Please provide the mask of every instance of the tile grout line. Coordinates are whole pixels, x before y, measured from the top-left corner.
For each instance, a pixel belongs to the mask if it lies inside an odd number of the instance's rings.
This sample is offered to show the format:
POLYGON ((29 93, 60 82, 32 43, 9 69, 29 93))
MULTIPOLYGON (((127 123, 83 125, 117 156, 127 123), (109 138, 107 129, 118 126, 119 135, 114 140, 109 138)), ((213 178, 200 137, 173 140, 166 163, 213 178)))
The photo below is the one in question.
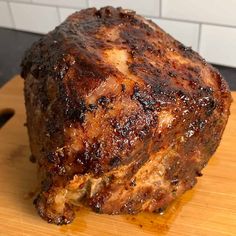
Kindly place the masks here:
MULTIPOLYGON (((159 12, 160 16, 158 17, 154 16, 150 16, 144 15, 143 16, 150 18, 157 19, 161 19, 165 20, 176 21, 185 23, 200 24, 200 33, 202 25, 206 24, 206 25, 222 27, 231 28, 236 29, 236 26, 223 24, 206 22, 196 21, 180 19, 178 19, 167 17, 162 17, 162 10, 161 12, 162 4, 162 0, 160 0, 159 7, 160 7, 159 12)), ((45 6, 55 8, 59 11, 59 8, 65 8, 79 10, 81 9, 81 7, 63 6, 52 5, 35 3, 31 1, 32 2, 18 2, 14 0, 8 1, 6 1, 0 0, 2 2, 6 2, 10 11, 12 23, 14 23, 13 24, 14 29, 16 26, 13 15, 12 10, 10 4, 11 3, 23 4, 39 6, 45 6)), ((86 4, 88 8, 89 5, 89 0, 86 0, 86 4)), ((58 17, 61 23, 61 18, 59 13, 59 17, 58 17)), ((200 45, 199 46, 200 48, 200 45)))
POLYGON ((160 0, 159 5, 159 9, 160 7, 159 12, 159 17, 162 18, 162 0, 160 0))
POLYGON ((59 7, 57 5, 56 7, 57 15, 59 24, 61 24, 62 21, 61 16, 59 11, 59 7))
POLYGON ((10 14, 11 20, 13 25, 13 29, 17 29, 16 26, 15 20, 14 19, 12 10, 10 4, 10 2, 7 2, 8 7, 10 14))
POLYGON ((213 26, 225 27, 232 28, 236 29, 236 26, 232 25, 221 24, 217 23, 204 22, 198 21, 194 21, 188 20, 178 19, 166 17, 157 17, 153 16, 143 15, 144 17, 156 19, 160 19, 172 21, 176 21, 186 23, 198 24, 202 24, 203 26, 203 24, 213 26))
POLYGON ((202 32, 202 24, 200 24, 199 27, 198 39, 198 43, 197 50, 200 54, 200 47, 202 32))
MULTIPOLYGON (((227 27, 232 28, 236 28, 236 26, 232 25, 222 24, 218 23, 214 23, 201 21, 195 21, 191 20, 174 18, 168 17, 164 17, 163 18, 161 9, 162 7, 162 0, 160 0, 159 8, 160 7, 159 11, 160 17, 147 15, 143 14, 140 15, 142 15, 149 18, 162 19, 166 20, 183 22, 187 23, 200 24, 205 24, 215 26, 227 27)), ((56 7, 61 8, 76 9, 80 10, 84 8, 84 7, 78 6, 74 7, 72 6, 62 5, 62 6, 46 4, 41 3, 29 2, 20 2, 13 0, 8 1, 0 0, 1 1, 5 2, 10 3, 10 2, 20 4, 25 4, 39 6, 56 7)), ((87 0, 85 5, 86 5, 85 7, 89 7, 89 0, 87 0)))
MULTIPOLYGON (((53 5, 41 3, 29 2, 19 2, 14 0, 10 0, 9 2, 19 4, 25 4, 35 6, 43 6, 55 8, 56 7, 61 8, 76 9, 80 9, 78 10, 85 9, 86 7, 86 6, 84 7, 80 6, 76 6, 72 7, 74 6, 63 5, 59 6, 55 4, 53 5)), ((0 1, 7 2, 9 1, 1 0, 0 1)))
POLYGON ((32 0, 30 0, 30 2, 29 1, 25 1, 23 0, 19 2, 20 1, 10 0, 0 0, 0 1, 7 2, 12 3, 10 2, 22 3, 32 3, 32 0))

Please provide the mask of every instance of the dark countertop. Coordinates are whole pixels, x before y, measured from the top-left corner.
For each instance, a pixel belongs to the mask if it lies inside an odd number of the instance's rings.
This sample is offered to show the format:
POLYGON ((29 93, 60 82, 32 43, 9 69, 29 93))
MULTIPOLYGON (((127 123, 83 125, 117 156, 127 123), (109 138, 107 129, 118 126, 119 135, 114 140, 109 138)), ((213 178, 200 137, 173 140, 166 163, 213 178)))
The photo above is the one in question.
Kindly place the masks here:
MULTIPOLYGON (((32 43, 40 38, 42 36, 39 34, 37 34, 8 29, 0 28, 0 87, 6 82, 13 76, 20 73, 20 69, 19 65, 26 49, 30 47, 32 43)), ((236 68, 224 67, 226 66, 213 65, 217 67, 224 77, 229 84, 231 90, 236 90, 236 68)))

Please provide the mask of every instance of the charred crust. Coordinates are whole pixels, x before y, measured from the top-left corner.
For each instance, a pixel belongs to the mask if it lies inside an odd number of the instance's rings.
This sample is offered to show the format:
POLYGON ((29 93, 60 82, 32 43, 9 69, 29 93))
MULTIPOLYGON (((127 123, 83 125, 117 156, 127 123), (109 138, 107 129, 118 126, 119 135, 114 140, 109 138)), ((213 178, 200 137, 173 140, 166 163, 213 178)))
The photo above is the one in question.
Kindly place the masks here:
POLYGON ((98 108, 99 107, 95 104, 89 104, 87 108, 87 110, 92 112, 98 108))
POLYGON ((195 55, 195 53, 192 49, 191 47, 187 47, 184 45, 180 43, 179 42, 178 48, 182 54, 182 55, 186 57, 191 58, 195 55))
POLYGON ((50 176, 42 180, 41 185, 42 190, 44 191, 48 191, 51 187, 53 183, 52 182, 52 178, 51 180, 50 176))
POLYGON ((76 154, 76 164, 77 174, 78 172, 82 174, 92 172, 97 176, 100 176, 108 166, 103 164, 107 163, 106 158, 106 156, 104 152, 103 145, 104 144, 98 141, 94 141, 93 143, 86 143, 84 149, 76 154))
POLYGON ((176 77, 177 75, 178 74, 174 71, 169 71, 168 74, 170 77, 176 77))
POLYGON ((64 157, 64 155, 63 151, 59 152, 48 152, 46 155, 48 162, 55 164, 59 164, 64 157))
POLYGON ((32 163, 36 163, 36 159, 37 160, 35 156, 32 154, 31 154, 29 158, 32 163))
POLYGON ((125 84, 121 84, 121 91, 124 92, 125 92, 126 88, 125 84))
POLYGON ((58 225, 62 225, 71 223, 74 219, 75 218, 75 214, 73 209, 70 205, 66 204, 63 210, 63 214, 57 214, 50 206, 45 197, 44 195, 43 197, 43 193, 40 193, 34 200, 34 202, 33 202, 36 208, 38 213, 41 217, 42 218, 49 223, 52 223, 58 225))
POLYGON ((203 175, 200 171, 196 171, 196 175, 199 177, 203 176, 203 175))
POLYGON ((110 98, 109 98, 105 96, 102 96, 98 99, 97 103, 103 107, 104 108, 111 102, 110 98))
POLYGON ((94 204, 89 206, 92 206, 92 210, 97 213, 102 213, 101 208, 102 210, 102 206, 100 202, 99 201, 94 204))
POLYGON ((121 164, 121 160, 120 157, 116 156, 114 157, 109 161, 109 165, 113 168, 119 166, 121 164))
POLYGON ((164 213, 167 207, 163 207, 165 206, 161 207, 155 210, 155 213, 159 214, 163 214, 163 211, 164 213))
POLYGON ((172 185, 176 185, 180 182, 179 181, 178 177, 172 177, 174 178, 170 180, 170 182, 172 185))
MULTIPOLYGON (((61 224, 70 223, 74 217, 73 206, 66 203, 63 210, 57 213, 57 206, 53 205, 58 188, 67 189, 67 184, 77 176, 88 176, 89 188, 80 203, 90 206, 95 212, 113 214, 128 213, 133 214, 143 210, 143 206, 148 207, 145 203, 151 202, 150 211, 164 207, 180 194, 194 185, 203 168, 218 146, 229 112, 230 95, 227 85, 220 74, 203 60, 199 55, 167 35, 152 22, 147 22, 133 12, 118 8, 106 7, 99 10, 92 8, 73 14, 61 25, 34 44, 26 53, 22 63, 22 75, 26 80, 25 95, 28 112, 34 111, 37 119, 30 114, 28 118, 28 128, 33 130, 31 139, 40 151, 36 151, 37 162, 44 175, 41 185, 41 192, 34 202, 40 216, 50 223, 61 224), (143 185, 146 180, 140 185, 139 171, 146 162, 157 163, 154 159, 157 153, 158 164, 151 167, 168 187, 143 185), (128 56, 127 65, 128 73, 123 74, 105 58, 103 52, 115 48, 125 50, 128 56), (101 189, 96 190, 94 194, 90 194, 93 178, 99 182, 102 178, 101 189), (101 37, 104 30, 115 29, 115 39, 101 37), (113 77, 112 83, 116 83, 113 90, 113 85, 104 92, 99 89, 113 77), (119 167, 126 171, 120 180, 116 175, 119 167), (113 193, 119 193, 120 189, 123 192, 112 203, 110 199, 113 193), (183 63, 172 57, 172 53, 184 61, 183 63), (163 166, 164 171, 158 171, 159 164, 163 166), (206 77, 203 72, 210 73, 206 77), (114 107, 121 102, 121 106, 114 107)), ((85 187, 87 182, 83 182, 79 187, 85 187)), ((152 172, 145 169, 147 175, 152 172)))
POLYGON ((161 72, 159 68, 152 65, 146 60, 142 60, 142 62, 132 62, 134 63, 130 64, 129 69, 131 72, 139 77, 141 77, 144 81, 148 82, 146 83, 152 86, 152 87, 155 86, 158 81, 161 80, 161 72))
POLYGON ((133 178, 130 182, 130 186, 135 187, 136 185, 136 178, 133 178))
POLYGON ((60 157, 54 152, 49 152, 46 156, 48 160, 50 163, 54 163, 58 164, 60 161, 60 157))
MULTIPOLYGON (((135 12, 129 11, 125 11, 121 8, 105 7, 98 10, 91 8, 75 13, 58 27, 47 35, 43 37, 37 42, 32 45, 31 49, 27 51, 21 64, 22 70, 21 74, 24 79, 27 75, 29 73, 33 74, 35 78, 42 78, 46 75, 50 75, 54 78, 62 80, 70 67, 76 67, 79 72, 80 77, 98 77, 102 79, 104 78, 104 72, 108 75, 111 73, 110 68, 102 66, 100 71, 98 68, 101 61, 94 53, 93 58, 86 52, 86 48, 91 45, 94 48, 109 48, 109 45, 100 40, 94 38, 94 41, 88 42, 84 41, 80 36, 81 33, 88 34, 97 32, 102 25, 111 26, 118 25, 121 23, 128 22, 133 25, 139 25, 142 30, 150 34, 153 30, 146 24, 140 20, 135 18, 135 12), (96 71, 94 71, 93 66, 87 62, 92 61, 97 64, 96 71), (80 25, 76 22, 75 18, 79 19, 80 25), (75 59, 79 57, 79 60, 75 59), (102 69, 102 74, 100 73, 102 69)), ((139 36, 138 31, 135 36, 139 36)))
POLYGON ((114 122, 113 126, 115 129, 115 130, 120 136, 125 137, 132 131, 133 131, 134 125, 137 119, 137 116, 133 117, 129 117, 125 123, 126 124, 122 125, 117 121, 114 122))
POLYGON ((145 111, 150 110, 150 111, 154 111, 156 107, 156 103, 155 99, 152 98, 150 94, 146 93, 145 91, 141 91, 138 85, 135 85, 133 91, 133 95, 130 97, 134 100, 137 100, 142 106, 145 111))
POLYGON ((85 118, 85 115, 87 110, 84 99, 80 98, 73 100, 69 95, 65 100, 65 105, 64 116, 66 120, 73 122, 77 122, 83 123, 85 118))
POLYGON ((60 128, 59 124, 58 124, 54 121, 57 119, 52 119, 52 116, 50 120, 49 118, 48 121, 46 123, 46 132, 47 132, 46 136, 50 136, 49 137, 54 135, 60 132, 61 129, 60 128))
POLYGON ((91 207, 92 210, 97 213, 103 213, 103 206, 106 200, 109 196, 110 195, 109 191, 110 190, 105 188, 99 193, 95 194, 95 196, 94 196, 88 200, 88 206, 91 207))

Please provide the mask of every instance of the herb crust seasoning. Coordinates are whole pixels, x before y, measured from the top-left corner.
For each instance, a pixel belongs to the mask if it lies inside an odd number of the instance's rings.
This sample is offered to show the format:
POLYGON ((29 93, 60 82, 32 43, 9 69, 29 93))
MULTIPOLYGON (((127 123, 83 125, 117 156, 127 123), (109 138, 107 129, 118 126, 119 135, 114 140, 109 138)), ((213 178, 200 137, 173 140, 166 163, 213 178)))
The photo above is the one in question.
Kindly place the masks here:
POLYGON ((157 212, 165 207, 176 198, 195 185, 197 176, 201 176, 201 171, 218 146, 229 115, 231 97, 227 84, 217 70, 207 63, 198 54, 174 39, 151 21, 137 15, 132 11, 119 8, 106 7, 99 10, 92 8, 77 12, 68 17, 66 21, 44 36, 27 51, 22 62, 22 76, 25 80, 25 100, 27 115, 27 124, 31 150, 39 169, 41 181, 41 188, 34 203, 40 216, 48 222, 58 224, 68 224, 75 218, 74 210, 77 205, 84 205, 99 213, 114 214, 134 214, 142 211, 157 212))

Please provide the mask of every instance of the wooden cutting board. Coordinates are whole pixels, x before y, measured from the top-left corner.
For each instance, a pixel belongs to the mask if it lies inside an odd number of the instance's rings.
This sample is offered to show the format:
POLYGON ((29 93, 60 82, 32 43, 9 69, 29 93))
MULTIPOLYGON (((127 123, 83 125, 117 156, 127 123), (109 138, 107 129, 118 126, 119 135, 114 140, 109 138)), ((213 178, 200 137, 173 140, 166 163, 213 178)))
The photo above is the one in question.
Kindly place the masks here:
POLYGON ((162 215, 144 213, 134 216, 116 216, 100 215, 85 209, 80 210, 76 219, 71 225, 65 226, 58 226, 49 224, 42 220, 37 214, 32 204, 32 193, 35 189, 36 183, 36 166, 29 161, 30 152, 25 124, 25 113, 23 97, 23 80, 17 76, 0 89, 0 115, 7 108, 14 109, 15 113, 13 117, 0 129, 0 236, 36 235, 34 236, 44 235, 56 236, 65 235, 100 235, 104 236, 109 235, 119 236, 124 235, 193 235, 207 235, 211 236, 224 235, 236 235, 236 92, 232 93, 235 101, 231 107, 231 115, 220 146, 208 165, 203 172, 203 176, 192 190, 187 192, 179 199, 162 215))

